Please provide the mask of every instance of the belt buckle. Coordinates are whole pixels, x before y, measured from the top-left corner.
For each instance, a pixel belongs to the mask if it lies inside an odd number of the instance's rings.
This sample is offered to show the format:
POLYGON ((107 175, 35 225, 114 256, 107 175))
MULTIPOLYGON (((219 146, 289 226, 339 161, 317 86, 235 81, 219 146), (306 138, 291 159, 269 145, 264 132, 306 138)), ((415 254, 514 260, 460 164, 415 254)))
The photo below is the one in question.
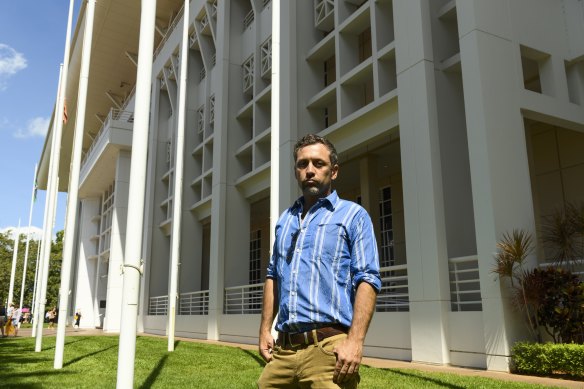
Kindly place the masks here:
POLYGON ((308 337, 306 332, 301 333, 304 337, 304 343, 301 343, 295 344, 292 342, 291 333, 286 333, 289 346, 292 348, 296 348, 301 346, 304 344, 308 344, 308 337))

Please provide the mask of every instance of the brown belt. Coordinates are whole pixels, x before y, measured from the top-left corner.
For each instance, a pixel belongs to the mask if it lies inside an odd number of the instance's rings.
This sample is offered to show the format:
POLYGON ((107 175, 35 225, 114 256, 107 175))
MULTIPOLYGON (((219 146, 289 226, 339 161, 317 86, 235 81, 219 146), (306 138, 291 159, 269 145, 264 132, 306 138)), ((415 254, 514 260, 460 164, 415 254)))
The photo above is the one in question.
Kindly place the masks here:
POLYGON ((322 327, 309 331, 297 333, 279 332, 277 343, 281 348, 295 348, 317 343, 329 337, 341 334, 345 334, 349 331, 346 327, 339 325, 331 325, 333 326, 322 327))

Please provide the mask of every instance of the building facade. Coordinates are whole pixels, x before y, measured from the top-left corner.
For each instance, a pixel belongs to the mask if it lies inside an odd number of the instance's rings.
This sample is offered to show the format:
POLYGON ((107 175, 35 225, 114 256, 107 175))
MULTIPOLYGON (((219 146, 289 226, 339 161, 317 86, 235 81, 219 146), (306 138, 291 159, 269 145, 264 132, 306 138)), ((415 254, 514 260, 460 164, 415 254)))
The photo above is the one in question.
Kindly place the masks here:
MULTIPOLYGON (((507 371, 511 344, 528 336, 527 328, 509 301, 508 287, 493 274, 497 244, 503 233, 519 227, 538 235, 536 226, 556 209, 584 200, 584 2, 580 0, 367 0, 283 0, 275 10, 270 0, 191 0, 187 69, 179 68, 183 17, 181 0, 158 0, 153 60, 141 295, 139 331, 158 334, 167 333, 172 223, 178 122, 179 74, 187 72, 184 167, 182 194, 179 287, 176 335, 246 343, 257 343, 262 294, 274 219, 300 195, 293 176, 292 147, 298 138, 310 132, 326 136, 338 147, 341 168, 335 187, 341 197, 361 203, 372 216, 379 246, 383 285, 365 344, 365 355, 438 364, 449 364, 507 371), (272 53, 279 55, 278 86, 272 85, 272 53), (272 46, 272 31, 277 24, 281 41, 272 46)), ((139 3, 104 0, 97 4, 79 192, 76 263, 71 310, 82 309, 82 325, 116 333, 120 327, 123 253, 127 223, 128 196, 140 13, 139 3)), ((85 7, 81 8, 73 41, 67 96, 77 95, 85 7)), ((60 178, 68 175, 72 135, 67 124, 64 131, 60 178)), ((50 145, 48 140, 41 158, 41 186, 46 179, 50 145)), ((542 248, 531 260, 534 267, 547 261, 542 248)), ((61 178, 61 190, 67 190, 67 181, 61 178)), ((77 101, 68 97, 69 108, 77 101)))

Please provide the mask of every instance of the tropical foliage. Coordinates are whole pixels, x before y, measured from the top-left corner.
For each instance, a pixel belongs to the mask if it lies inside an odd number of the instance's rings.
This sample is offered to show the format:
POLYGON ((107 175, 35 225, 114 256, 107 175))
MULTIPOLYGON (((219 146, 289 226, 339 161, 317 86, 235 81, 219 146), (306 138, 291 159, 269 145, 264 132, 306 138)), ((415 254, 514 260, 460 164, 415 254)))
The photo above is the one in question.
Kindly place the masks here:
POLYGON ((494 272, 504 279, 508 279, 513 293, 514 304, 522 313, 534 338, 541 343, 544 331, 557 343, 584 343, 584 285, 578 276, 570 272, 569 268, 584 258, 584 207, 569 205, 563 210, 558 211, 548 218, 542 227, 541 234, 546 254, 551 257, 553 264, 544 269, 530 268, 527 262, 534 249, 534 244, 531 234, 522 230, 514 230, 510 233, 505 233, 498 245, 494 272))
MULTIPOLYGON (((63 237, 63 230, 56 233, 56 239, 52 242, 51 249, 49 274, 47 288, 47 307, 55 306, 57 302, 60 283, 60 272, 62 259, 63 237)), ((8 299, 14 245, 14 241, 11 236, 11 232, 0 233, 0 300, 4 305, 8 299)), ((23 302, 23 306, 30 307, 33 298, 33 294, 37 254, 40 245, 40 241, 30 239, 27 264, 23 302)), ((16 304, 19 304, 22 285, 22 281, 26 241, 26 235, 20 233, 18 241, 18 246, 16 270, 13 294, 13 299, 16 304)))

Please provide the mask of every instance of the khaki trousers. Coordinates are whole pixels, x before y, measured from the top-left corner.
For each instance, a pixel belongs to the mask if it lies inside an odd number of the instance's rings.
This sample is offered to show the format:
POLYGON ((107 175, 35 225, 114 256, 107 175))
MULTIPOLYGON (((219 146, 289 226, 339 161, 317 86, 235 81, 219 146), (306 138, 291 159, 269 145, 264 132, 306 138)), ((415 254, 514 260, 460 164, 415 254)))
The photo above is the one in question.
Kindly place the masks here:
POLYGON ((351 380, 340 385, 333 383, 333 374, 337 358, 333 352, 335 345, 346 338, 347 334, 340 334, 325 339, 315 345, 310 345, 295 349, 284 349, 276 344, 272 360, 266 365, 258 381, 258 388, 262 389, 273 388, 305 388, 320 389, 335 388, 352 389, 357 388, 359 381, 358 373, 351 380))

